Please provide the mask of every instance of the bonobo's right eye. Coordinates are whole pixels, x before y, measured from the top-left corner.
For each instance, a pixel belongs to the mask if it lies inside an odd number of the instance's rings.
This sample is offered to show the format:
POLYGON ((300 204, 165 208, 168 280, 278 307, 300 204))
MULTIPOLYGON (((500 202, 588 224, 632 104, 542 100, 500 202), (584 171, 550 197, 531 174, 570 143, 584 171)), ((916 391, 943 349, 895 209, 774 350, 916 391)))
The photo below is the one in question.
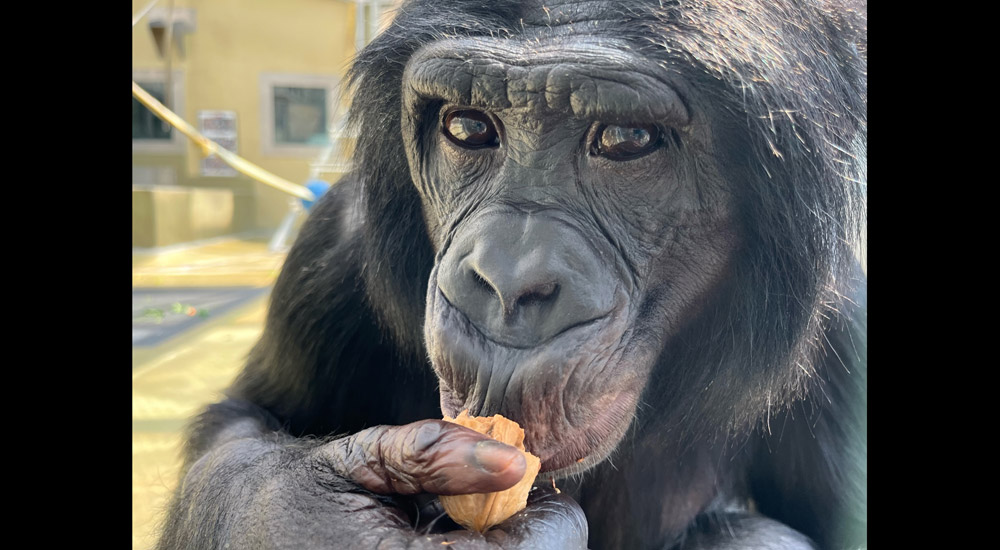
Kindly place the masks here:
POLYGON ((476 149, 490 147, 495 147, 499 145, 499 137, 497 129, 491 117, 485 112, 469 109, 456 109, 445 112, 442 123, 442 131, 452 142, 461 147, 471 149, 476 149))

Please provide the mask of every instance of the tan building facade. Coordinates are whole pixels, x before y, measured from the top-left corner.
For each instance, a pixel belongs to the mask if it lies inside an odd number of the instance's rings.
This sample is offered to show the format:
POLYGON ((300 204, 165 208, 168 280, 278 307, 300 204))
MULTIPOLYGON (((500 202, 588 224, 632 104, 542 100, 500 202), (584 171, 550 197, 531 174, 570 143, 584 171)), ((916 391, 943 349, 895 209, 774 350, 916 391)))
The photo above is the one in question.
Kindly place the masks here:
MULTIPOLYGON (((390 13, 391 1, 301 0, 159 0, 149 11, 150 0, 132 0, 133 17, 143 14, 132 30, 132 58, 133 80, 210 138, 253 163, 293 183, 304 184, 310 176, 310 166, 330 147, 330 133, 343 118, 341 84, 356 48, 369 41, 390 13)), ((235 172, 216 158, 205 159, 198 148, 176 130, 172 130, 133 98, 133 247, 154 247, 252 231, 271 232, 288 213, 290 196, 235 172)), ((324 179, 335 180, 339 174, 325 174, 324 179)))

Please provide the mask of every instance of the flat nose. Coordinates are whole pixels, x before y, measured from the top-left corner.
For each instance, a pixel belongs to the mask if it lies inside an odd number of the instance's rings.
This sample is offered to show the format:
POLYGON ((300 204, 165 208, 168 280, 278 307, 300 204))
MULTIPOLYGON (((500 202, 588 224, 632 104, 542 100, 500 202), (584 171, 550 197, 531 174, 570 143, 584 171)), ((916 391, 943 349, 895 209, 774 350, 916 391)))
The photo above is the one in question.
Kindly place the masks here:
POLYGON ((519 320, 535 325, 542 320, 538 318, 542 309, 553 309, 557 301, 563 277, 553 258, 536 250, 520 257, 517 250, 505 250, 487 245, 479 248, 463 262, 464 273, 459 276, 470 281, 477 287, 465 303, 469 309, 493 308, 494 302, 499 302, 499 313, 507 325, 519 320))
POLYGON ((579 234, 557 221, 538 216, 496 216, 475 226, 456 239, 442 260, 438 275, 438 285, 447 300, 492 340, 515 347, 533 347, 572 327, 603 316, 611 309, 613 284, 597 257, 579 234))

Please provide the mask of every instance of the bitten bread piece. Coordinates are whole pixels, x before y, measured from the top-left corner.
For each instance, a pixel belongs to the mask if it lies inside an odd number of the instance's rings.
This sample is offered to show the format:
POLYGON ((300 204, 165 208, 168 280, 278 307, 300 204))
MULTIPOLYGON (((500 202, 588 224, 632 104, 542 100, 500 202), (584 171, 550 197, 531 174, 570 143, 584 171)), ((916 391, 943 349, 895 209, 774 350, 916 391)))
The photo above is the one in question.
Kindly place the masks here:
POLYGON ((469 417, 468 411, 464 411, 455 418, 445 417, 444 420, 467 427, 501 442, 515 447, 524 453, 527 465, 524 477, 514 486, 504 491, 490 493, 446 496, 438 497, 449 516, 459 524, 468 529, 483 532, 507 519, 519 511, 525 508, 528 495, 540 468, 540 459, 526 450, 523 444, 524 432, 518 424, 498 414, 491 417, 469 417))

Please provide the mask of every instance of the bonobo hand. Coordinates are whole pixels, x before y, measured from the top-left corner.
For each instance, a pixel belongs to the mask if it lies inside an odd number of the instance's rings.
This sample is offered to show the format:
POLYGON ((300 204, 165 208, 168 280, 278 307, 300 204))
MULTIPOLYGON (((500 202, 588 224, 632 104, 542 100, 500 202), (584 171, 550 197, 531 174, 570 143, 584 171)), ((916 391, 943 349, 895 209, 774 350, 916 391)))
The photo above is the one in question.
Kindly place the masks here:
MULTIPOLYGON (((316 449, 313 455, 318 468, 326 469, 332 479, 343 478, 379 495, 412 495, 420 493, 447 495, 490 492, 507 489, 517 483, 525 473, 524 455, 512 447, 493 440, 472 430, 443 421, 427 420, 403 426, 378 426, 332 442, 316 449)), ((456 548, 586 548, 587 524, 582 510, 569 498, 536 489, 527 509, 483 535, 463 530, 445 534, 423 535, 414 531, 403 510, 383 506, 358 510, 363 501, 374 502, 374 498, 350 490, 352 505, 344 506, 341 516, 356 534, 358 547, 371 548, 397 540, 400 546, 441 548, 441 542, 462 541, 456 548)))
MULTIPOLYGON (((443 514, 437 500, 420 510, 409 496, 424 493, 443 495, 499 491, 513 486, 524 475, 525 463, 521 452, 459 425, 437 420, 425 420, 402 426, 378 426, 327 443, 293 452, 289 446, 263 453, 259 452, 260 440, 234 441, 216 449, 192 467, 180 492, 189 505, 188 514, 211 514, 197 523, 215 521, 214 533, 225 532, 226 541, 213 540, 202 548, 228 542, 232 548, 284 548, 431 549, 585 549, 589 530, 583 510, 570 498, 539 487, 532 491, 527 508, 484 534, 461 530, 431 534, 425 526, 418 527, 409 514, 420 515, 423 525, 443 514), (215 510, 203 499, 224 499, 215 510), (226 496, 200 496, 190 493, 215 494, 222 490, 226 496)), ((188 525, 183 531, 190 532, 196 525, 188 525)))

